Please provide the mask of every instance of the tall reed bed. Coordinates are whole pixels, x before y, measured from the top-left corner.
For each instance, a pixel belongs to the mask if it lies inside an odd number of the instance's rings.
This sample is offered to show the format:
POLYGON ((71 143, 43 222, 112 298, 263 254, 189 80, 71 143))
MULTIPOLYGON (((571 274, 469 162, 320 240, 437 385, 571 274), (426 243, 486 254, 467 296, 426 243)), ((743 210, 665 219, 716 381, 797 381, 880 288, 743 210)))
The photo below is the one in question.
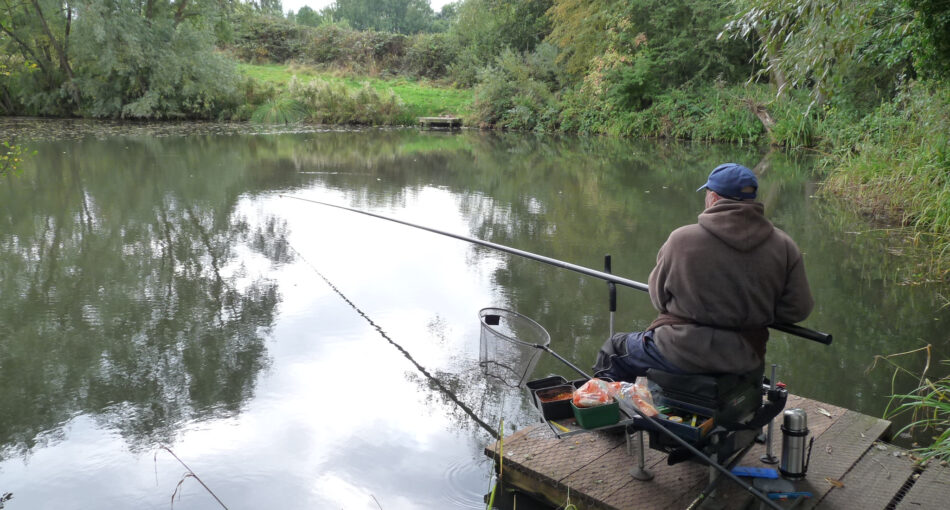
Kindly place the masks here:
POLYGON ((257 108, 251 117, 253 122, 278 124, 305 122, 340 125, 411 125, 414 120, 400 98, 391 91, 378 91, 365 82, 354 88, 340 82, 332 82, 319 79, 304 81, 294 76, 287 85, 285 92, 257 108))
POLYGON ((837 148, 834 168, 824 187, 826 192, 841 197, 865 214, 913 228, 916 240, 932 245, 930 265, 923 270, 938 279, 950 278, 950 88, 929 86, 918 83, 908 87, 893 101, 885 103, 851 127, 838 130, 839 138, 832 144, 837 148))

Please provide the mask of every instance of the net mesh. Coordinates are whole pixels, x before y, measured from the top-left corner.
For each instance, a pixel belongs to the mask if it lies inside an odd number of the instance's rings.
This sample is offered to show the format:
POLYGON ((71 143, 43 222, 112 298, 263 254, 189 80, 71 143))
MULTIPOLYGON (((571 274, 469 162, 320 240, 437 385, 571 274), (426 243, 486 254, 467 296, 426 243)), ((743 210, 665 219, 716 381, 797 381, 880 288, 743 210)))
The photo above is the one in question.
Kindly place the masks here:
POLYGON ((487 377, 493 378, 513 387, 524 385, 533 371, 542 353, 542 348, 546 348, 550 342, 550 335, 542 326, 533 320, 516 312, 498 308, 484 308, 479 313, 481 327, 479 364, 487 377))

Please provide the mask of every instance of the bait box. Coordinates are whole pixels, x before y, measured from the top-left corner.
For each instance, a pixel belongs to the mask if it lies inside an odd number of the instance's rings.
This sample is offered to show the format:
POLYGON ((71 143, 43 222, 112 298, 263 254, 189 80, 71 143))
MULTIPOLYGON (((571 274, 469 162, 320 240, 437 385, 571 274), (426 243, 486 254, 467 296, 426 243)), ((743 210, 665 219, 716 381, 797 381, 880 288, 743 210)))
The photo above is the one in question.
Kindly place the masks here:
POLYGON ((569 381, 563 377, 558 375, 551 375, 542 379, 538 379, 529 381, 526 384, 527 389, 533 393, 536 390, 548 388, 561 385, 569 384, 569 381))
POLYGON ((571 407, 573 394, 575 387, 571 384, 562 384, 533 390, 535 406, 541 411, 542 415, 545 420, 554 420, 571 417, 572 413, 571 407), (566 393, 567 397, 556 400, 545 400, 561 393, 566 393))
POLYGON ((575 406, 571 400, 570 405, 578 425, 585 429, 592 429, 617 424, 620 418, 619 407, 618 402, 614 401, 610 403, 592 407, 582 408, 575 406))

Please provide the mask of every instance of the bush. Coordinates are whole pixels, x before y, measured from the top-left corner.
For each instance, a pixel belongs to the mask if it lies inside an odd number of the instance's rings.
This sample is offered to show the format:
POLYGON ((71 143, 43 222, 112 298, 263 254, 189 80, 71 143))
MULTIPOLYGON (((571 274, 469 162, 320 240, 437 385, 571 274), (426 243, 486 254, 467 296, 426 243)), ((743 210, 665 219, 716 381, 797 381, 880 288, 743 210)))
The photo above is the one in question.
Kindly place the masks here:
POLYGON ((473 120, 480 125, 509 129, 546 131, 556 129, 560 110, 554 90, 559 88, 554 61, 557 53, 552 46, 542 44, 529 54, 519 54, 507 49, 498 57, 493 65, 483 68, 478 77, 478 83, 475 92, 473 120))
POLYGON ((406 111, 400 98, 391 92, 378 92, 367 83, 354 90, 350 90, 342 83, 332 83, 321 80, 314 80, 304 83, 294 77, 288 85, 287 93, 289 99, 298 103, 306 110, 308 119, 313 122, 331 124, 353 124, 376 125, 411 124, 413 120, 406 111))
POLYGON ((247 14, 238 17, 232 45, 236 55, 243 60, 251 62, 273 62, 282 63, 294 59, 299 59, 303 55, 308 36, 308 27, 297 25, 285 19, 251 14, 247 14))
POLYGON ((444 34, 420 34, 409 39, 401 68, 407 73, 414 76, 429 78, 440 78, 446 75, 450 66, 458 54, 458 48, 455 41, 444 34))

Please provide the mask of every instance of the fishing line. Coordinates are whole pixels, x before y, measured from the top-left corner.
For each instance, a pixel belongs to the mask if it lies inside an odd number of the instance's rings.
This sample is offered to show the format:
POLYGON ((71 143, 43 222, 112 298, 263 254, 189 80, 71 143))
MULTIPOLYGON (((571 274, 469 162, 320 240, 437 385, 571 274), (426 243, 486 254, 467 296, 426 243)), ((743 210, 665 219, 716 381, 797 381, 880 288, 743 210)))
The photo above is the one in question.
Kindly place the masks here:
POLYGON ((499 433, 480 418, 449 389, 437 378, 430 374, 422 365, 417 362, 407 350, 393 340, 388 334, 354 303, 335 285, 297 250, 288 242, 287 246, 302 260, 345 302, 379 333, 382 337, 399 351, 432 383, 461 409, 473 419, 477 424, 491 435, 496 440, 500 438, 499 433))

